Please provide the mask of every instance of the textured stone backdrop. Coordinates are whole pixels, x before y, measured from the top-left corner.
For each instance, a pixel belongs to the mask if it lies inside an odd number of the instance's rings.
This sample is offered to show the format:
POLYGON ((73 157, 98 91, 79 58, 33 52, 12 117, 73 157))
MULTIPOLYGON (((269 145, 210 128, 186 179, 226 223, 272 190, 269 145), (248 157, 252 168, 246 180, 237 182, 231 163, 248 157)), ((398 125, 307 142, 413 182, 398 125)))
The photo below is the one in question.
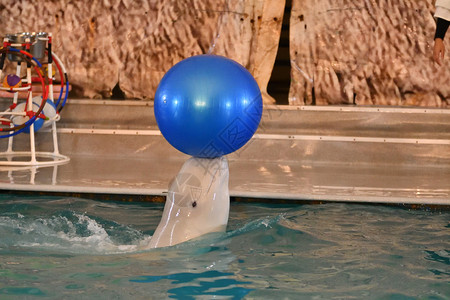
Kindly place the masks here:
POLYGON ((450 37, 450 33, 446 36, 447 57, 443 67, 438 67, 432 60, 433 39, 435 30, 434 14, 434 0, 293 0, 290 24, 291 85, 289 98, 290 104, 298 105, 315 103, 319 105, 326 104, 342 104, 413 105, 446 107, 450 105, 450 37))
POLYGON ((227 56, 244 65, 254 76, 260 85, 265 103, 273 103, 273 99, 265 92, 272 70, 276 55, 284 8, 284 0, 146 0, 42 0, 38 1, 22 0, 3 0, 0 6, 0 35, 26 31, 44 31, 53 33, 55 45, 54 49, 65 63, 75 92, 79 96, 93 98, 110 97, 112 89, 118 84, 128 98, 151 99, 161 78, 170 67, 179 61, 193 55, 209 53, 227 56))
MULTIPOLYGON (((48 0, 2 0, 0 6, 0 35, 25 31, 44 31, 53 32, 56 51, 65 63, 75 92, 79 97, 108 98, 117 83, 129 99, 151 99, 161 78, 172 65, 186 57, 209 52, 235 59, 251 71, 260 85, 265 103, 274 103, 266 91, 276 56, 285 4, 284 0, 48 0)), ((289 101, 291 105, 316 104, 340 104, 419 105, 446 107, 450 105, 450 59, 446 59, 445 65, 439 68, 431 60, 435 24, 432 15, 434 11, 434 0, 293 0, 290 21, 291 83, 289 101)), ((450 51, 450 35, 445 41, 450 51)))

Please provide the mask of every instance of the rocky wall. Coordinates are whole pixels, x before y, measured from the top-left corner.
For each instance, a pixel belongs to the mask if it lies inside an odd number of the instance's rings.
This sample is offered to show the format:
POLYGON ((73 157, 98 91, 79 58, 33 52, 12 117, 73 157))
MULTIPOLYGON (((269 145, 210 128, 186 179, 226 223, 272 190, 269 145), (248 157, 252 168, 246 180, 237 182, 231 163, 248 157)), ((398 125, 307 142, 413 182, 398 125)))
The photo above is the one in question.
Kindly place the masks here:
MULTIPOLYGON (((66 64, 75 96, 93 98, 110 98, 114 87, 120 87, 127 99, 151 99, 161 78, 173 64, 192 55, 209 53, 227 56, 244 65, 254 76, 260 86, 265 104, 275 102, 266 92, 276 56, 285 4, 284 0, 62 0, 3 0, 0 5, 0 36, 10 33, 26 31, 45 31, 53 33, 55 50, 66 64)), ((450 61, 448 57, 442 67, 437 67, 431 59, 435 26, 433 16, 435 0, 292 0, 290 19, 291 82, 288 101, 292 105, 316 104, 401 105, 418 105, 436 107, 448 107, 450 102, 450 61)), ((447 49, 450 49, 450 38, 446 38, 447 49)))
MULTIPOLYGON (((299 105, 314 103, 318 105, 331 104, 384 105, 413 105, 439 107, 446 107, 450 105, 450 61, 447 57, 443 66, 439 67, 432 60, 433 39, 435 30, 434 11, 434 0, 293 0, 290 21, 291 84, 289 98, 290 104, 299 105)), ((450 49, 450 38, 446 38, 446 48, 450 49)))
POLYGON ((0 5, 0 36, 10 33, 40 31, 52 32, 54 39, 54 49, 65 63, 70 77, 74 95, 91 98, 107 98, 111 96, 113 88, 118 84, 126 98, 139 99, 152 99, 158 83, 167 70, 178 61, 193 55, 209 53, 226 56, 237 61, 246 67, 255 77, 262 91, 265 103, 274 103, 273 99, 265 92, 272 70, 276 55, 284 9, 284 0, 146 0, 42 0, 33 2, 28 0, 4 0, 0 5))

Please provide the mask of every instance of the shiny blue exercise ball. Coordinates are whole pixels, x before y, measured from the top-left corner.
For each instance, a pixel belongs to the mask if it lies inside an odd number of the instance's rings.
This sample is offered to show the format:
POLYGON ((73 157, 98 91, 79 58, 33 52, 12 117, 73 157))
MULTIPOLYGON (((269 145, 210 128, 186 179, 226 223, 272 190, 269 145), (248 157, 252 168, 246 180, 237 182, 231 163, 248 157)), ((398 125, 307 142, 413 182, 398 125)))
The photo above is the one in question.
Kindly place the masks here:
POLYGON ((171 68, 164 76, 160 82, 156 91, 154 101, 154 111, 156 120, 161 133, 170 144, 181 152, 195 157, 208 158, 219 157, 234 152, 246 144, 251 138, 257 129, 261 119, 263 109, 261 92, 253 76, 240 64, 230 59, 215 55, 199 55, 182 60, 171 68))

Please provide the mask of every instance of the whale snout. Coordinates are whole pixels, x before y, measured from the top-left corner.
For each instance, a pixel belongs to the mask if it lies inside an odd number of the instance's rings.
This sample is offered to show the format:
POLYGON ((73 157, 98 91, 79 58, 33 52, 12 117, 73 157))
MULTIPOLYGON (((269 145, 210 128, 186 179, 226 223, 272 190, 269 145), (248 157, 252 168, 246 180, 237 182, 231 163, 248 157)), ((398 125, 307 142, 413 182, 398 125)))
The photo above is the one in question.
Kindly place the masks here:
POLYGON ((226 158, 222 157, 210 159, 192 157, 185 162, 177 176, 171 181, 162 217, 160 222, 149 244, 149 248, 165 247, 175 245, 211 232, 221 232, 226 230, 228 220, 230 203, 228 186, 229 176, 228 162, 226 158))

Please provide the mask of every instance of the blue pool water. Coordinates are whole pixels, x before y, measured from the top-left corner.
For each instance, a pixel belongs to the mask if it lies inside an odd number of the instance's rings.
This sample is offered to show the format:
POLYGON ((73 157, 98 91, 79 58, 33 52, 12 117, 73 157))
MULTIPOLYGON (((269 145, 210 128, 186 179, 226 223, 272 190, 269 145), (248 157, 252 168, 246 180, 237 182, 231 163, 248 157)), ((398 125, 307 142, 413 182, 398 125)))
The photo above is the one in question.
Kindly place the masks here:
POLYGON ((446 211, 411 210, 393 207, 340 204, 302 205, 232 204, 227 233, 211 235, 173 247, 153 250, 144 250, 161 217, 163 206, 159 204, 106 202, 69 198, 0 195, 0 299, 32 299, 36 298, 65 299, 334 299, 449 299, 450 295, 450 213, 446 211))

